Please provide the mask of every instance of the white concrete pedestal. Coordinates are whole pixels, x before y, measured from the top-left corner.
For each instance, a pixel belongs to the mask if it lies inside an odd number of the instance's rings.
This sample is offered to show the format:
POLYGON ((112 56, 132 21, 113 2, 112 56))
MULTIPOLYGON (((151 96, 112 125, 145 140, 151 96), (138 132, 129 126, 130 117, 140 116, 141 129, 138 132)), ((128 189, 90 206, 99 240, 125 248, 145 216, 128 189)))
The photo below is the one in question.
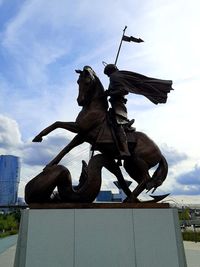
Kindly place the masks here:
POLYGON ((14 267, 187 267, 186 262, 177 214, 177 210, 168 208, 166 209, 135 209, 131 208, 119 209, 104 209, 35 209, 23 211, 18 241, 14 267))

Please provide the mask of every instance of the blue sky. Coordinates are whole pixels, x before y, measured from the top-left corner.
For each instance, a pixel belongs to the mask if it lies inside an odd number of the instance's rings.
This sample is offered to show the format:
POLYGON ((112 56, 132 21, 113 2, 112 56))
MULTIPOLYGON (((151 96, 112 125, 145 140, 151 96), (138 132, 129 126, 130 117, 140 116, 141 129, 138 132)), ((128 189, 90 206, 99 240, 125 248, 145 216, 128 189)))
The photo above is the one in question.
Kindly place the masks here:
MULTIPOLYGON (((31 143, 32 138, 48 125, 57 120, 66 121, 74 121, 80 109, 76 104, 77 92, 77 75, 73 70, 80 69, 85 65, 91 65, 107 89, 108 79, 103 73, 102 60, 112 64, 115 59, 119 43, 124 25, 128 26, 126 34, 141 38, 146 42, 139 44, 123 43, 121 52, 118 62, 119 69, 131 70, 152 77, 173 80, 174 91, 170 93, 167 104, 156 106, 143 97, 129 94, 128 103, 129 118, 135 118, 135 127, 149 135, 161 148, 169 163, 169 174, 159 193, 172 193, 172 197, 178 201, 193 202, 200 202, 200 160, 199 155, 200 137, 199 116, 200 80, 199 76, 200 64, 199 10, 200 6, 199 1, 195 0, 188 1, 184 0, 147 0, 101 1, 77 0, 73 1, 65 0, 0 0, 0 130, 0 154, 14 154, 21 157, 22 163, 20 192, 22 196, 25 183, 36 175, 50 159, 54 157, 59 150, 69 142, 73 135, 65 131, 56 131, 39 144, 31 143)), ((63 162, 72 172, 75 182, 78 178, 77 170, 83 158, 88 159, 88 145, 83 145, 70 153, 63 162)), ((114 188, 112 176, 106 175, 103 181, 103 188, 114 188)))

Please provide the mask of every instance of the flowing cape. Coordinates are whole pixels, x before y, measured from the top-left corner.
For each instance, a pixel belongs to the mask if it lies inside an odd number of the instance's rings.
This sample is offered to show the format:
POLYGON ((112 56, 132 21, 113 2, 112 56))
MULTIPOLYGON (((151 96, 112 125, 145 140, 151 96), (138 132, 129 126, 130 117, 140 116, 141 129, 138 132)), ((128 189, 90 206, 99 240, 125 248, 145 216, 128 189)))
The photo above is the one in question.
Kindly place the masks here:
POLYGON ((127 71, 122 71, 117 71, 110 75, 110 84, 112 88, 116 88, 122 89, 128 92, 128 93, 132 93, 142 95, 146 97, 152 102, 155 104, 162 103, 166 103, 167 99, 167 95, 172 89, 173 91, 172 85, 172 81, 170 80, 163 80, 149 77, 133 72, 127 71))

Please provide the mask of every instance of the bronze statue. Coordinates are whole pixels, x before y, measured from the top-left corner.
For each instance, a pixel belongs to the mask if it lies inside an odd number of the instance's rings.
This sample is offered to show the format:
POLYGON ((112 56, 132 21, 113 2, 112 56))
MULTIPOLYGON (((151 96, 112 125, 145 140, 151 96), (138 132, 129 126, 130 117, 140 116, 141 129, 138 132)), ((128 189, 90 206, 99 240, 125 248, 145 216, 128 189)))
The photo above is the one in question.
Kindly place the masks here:
POLYGON ((125 105, 127 101, 125 97, 129 92, 146 96, 147 98, 155 104, 161 103, 165 103, 167 99, 167 95, 172 89, 172 81, 150 78, 140 74, 128 71, 119 71, 115 64, 109 64, 105 66, 104 72, 110 79, 110 84, 108 90, 105 92, 107 96, 110 96, 109 102, 111 103, 112 109, 113 119, 115 127, 118 143, 120 157, 130 156, 128 149, 127 139, 124 130, 127 126, 131 126, 134 121, 135 120, 129 121, 127 115, 127 110, 125 105))
MULTIPOLYGON (((125 157, 120 155, 119 150, 117 136, 115 133, 115 126, 117 119, 119 109, 116 108, 114 121, 113 123, 112 112, 108 112, 108 107, 107 96, 112 94, 112 84, 106 93, 99 79, 91 67, 86 66, 81 70, 76 70, 79 75, 78 81, 79 89, 79 94, 77 100, 82 109, 78 115, 75 122, 63 122, 57 121, 39 133, 33 140, 33 142, 41 142, 43 137, 58 128, 65 129, 77 134, 72 140, 44 169, 41 173, 34 178, 26 185, 25 192, 25 199, 27 203, 40 202, 50 202, 54 201, 65 202, 92 202, 96 197, 100 189, 101 181, 101 171, 102 167, 106 168, 116 176, 127 197, 126 202, 138 202, 138 195, 145 189, 149 190, 154 189, 161 185, 166 178, 168 170, 168 164, 157 145, 144 133, 135 131, 131 126, 132 121, 127 120, 125 105, 123 107, 125 111, 122 117, 125 123, 122 123, 123 130, 126 136, 128 153, 125 157), (90 159, 88 166, 84 162, 78 186, 73 188, 72 185, 69 170, 62 165, 58 165, 60 161, 69 151, 84 142, 89 142, 92 146, 92 150, 102 153, 94 156, 90 159), (131 192, 124 179, 116 159, 123 159, 123 165, 126 171, 139 185, 131 192), (52 200, 51 196, 56 185, 58 189, 58 195, 52 200), (151 177, 148 170, 158 164, 157 168, 151 177)), ((129 92, 141 94, 145 96, 155 103, 161 103, 166 102, 167 96, 171 89, 171 81, 164 81, 150 78, 134 73, 120 71, 116 70, 112 75, 116 78, 110 81, 115 84, 114 87, 124 85, 123 90, 124 90, 120 101, 124 99, 124 95, 129 92)), ((158 199, 152 201, 158 201, 158 199)))
POLYGON ((105 67, 104 72, 109 78, 110 76, 110 84, 108 90, 105 91, 106 96, 110 96, 109 101, 110 102, 112 107, 111 112, 110 112, 113 124, 113 128, 115 129, 116 137, 119 152, 119 156, 124 157, 130 156, 126 135, 124 128, 127 124, 131 124, 128 119, 126 105, 127 99, 124 97, 129 93, 121 86, 116 87, 113 83, 112 79, 114 72, 115 74, 118 70, 115 64, 110 64, 105 67))

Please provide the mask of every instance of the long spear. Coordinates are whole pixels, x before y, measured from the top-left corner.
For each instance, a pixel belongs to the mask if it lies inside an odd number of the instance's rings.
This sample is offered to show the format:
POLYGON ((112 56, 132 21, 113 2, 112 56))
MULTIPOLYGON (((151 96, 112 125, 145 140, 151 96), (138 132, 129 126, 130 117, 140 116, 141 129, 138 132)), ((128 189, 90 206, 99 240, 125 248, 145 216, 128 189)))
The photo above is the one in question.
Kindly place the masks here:
POLYGON ((126 37, 125 32, 127 28, 127 27, 126 25, 123 31, 122 37, 120 43, 117 54, 115 61, 114 65, 115 64, 116 65, 118 59, 122 44, 123 41, 130 42, 132 41, 138 43, 145 42, 140 38, 136 38, 132 36, 127 36, 126 37))

